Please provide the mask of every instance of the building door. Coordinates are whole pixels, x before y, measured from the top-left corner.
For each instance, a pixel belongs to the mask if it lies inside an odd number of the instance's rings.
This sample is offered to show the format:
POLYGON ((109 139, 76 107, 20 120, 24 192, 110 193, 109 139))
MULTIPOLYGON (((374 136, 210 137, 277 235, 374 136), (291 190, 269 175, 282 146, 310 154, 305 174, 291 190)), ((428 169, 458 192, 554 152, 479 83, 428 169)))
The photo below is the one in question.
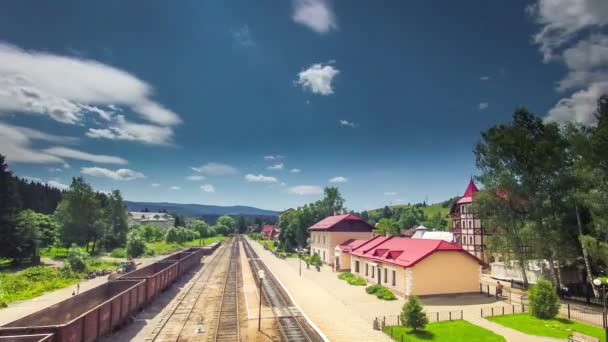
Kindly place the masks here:
POLYGON ((381 285, 381 268, 379 267, 377 267, 377 281, 378 285, 381 285))
POLYGON ((340 269, 340 259, 339 261, 340 257, 338 256, 336 256, 335 259, 335 270, 339 271, 340 269))

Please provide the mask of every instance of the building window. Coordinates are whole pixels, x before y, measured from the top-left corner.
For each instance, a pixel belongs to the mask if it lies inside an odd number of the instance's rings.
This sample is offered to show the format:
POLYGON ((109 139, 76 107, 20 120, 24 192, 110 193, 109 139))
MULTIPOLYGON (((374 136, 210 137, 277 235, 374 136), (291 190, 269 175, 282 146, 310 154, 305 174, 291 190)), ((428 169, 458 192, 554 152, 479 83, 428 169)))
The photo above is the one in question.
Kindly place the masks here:
POLYGON ((325 244, 325 236, 323 236, 323 244, 325 244))
POLYGON ((473 245, 473 238, 471 235, 469 238, 469 244, 472 245, 473 245))
POLYGON ((387 283, 388 281, 387 273, 388 273, 386 268, 384 268, 384 283, 387 283))
POLYGON ((359 261, 355 261, 355 272, 358 273, 359 273, 359 261))
POLYGON ((325 249, 323 252, 323 260, 325 263, 326 260, 325 249))
POLYGON ((396 286, 396 271, 394 270, 392 270, 392 286, 396 286))
POLYGON ((369 266, 366 262, 365 267, 365 276, 368 276, 368 266, 369 266))
POLYGON ((375 278, 375 266, 371 266, 371 277, 374 278, 375 278))

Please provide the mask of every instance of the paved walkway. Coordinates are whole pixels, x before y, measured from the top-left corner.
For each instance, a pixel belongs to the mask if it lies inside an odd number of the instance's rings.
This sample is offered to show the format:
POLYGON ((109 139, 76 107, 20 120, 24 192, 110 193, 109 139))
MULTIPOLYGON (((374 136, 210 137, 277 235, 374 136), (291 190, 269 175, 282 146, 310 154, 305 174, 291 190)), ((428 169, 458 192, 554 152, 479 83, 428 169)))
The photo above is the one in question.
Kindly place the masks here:
MULTIPOLYGON (((332 341, 360 340, 379 341, 390 340, 385 334, 372 330, 372 322, 375 317, 399 314, 406 299, 400 297, 394 301, 382 301, 364 291, 364 287, 352 286, 337 278, 337 274, 325 265, 319 273, 312 266, 309 270, 302 262, 302 277, 299 276, 299 259, 290 259, 282 260, 277 258, 259 244, 252 241, 251 245, 255 248, 259 255, 291 293, 296 301, 313 321, 327 336, 332 341), (346 327, 342 327, 343 322, 347 322, 346 327)), ((553 342, 561 340, 551 338, 528 335, 497 324, 480 317, 480 308, 485 307, 500 307, 511 308, 510 304, 502 301, 498 301, 493 297, 489 297, 478 295, 468 295, 447 298, 443 297, 427 298, 422 301, 427 312, 463 310, 464 319, 503 336, 510 342, 528 341, 533 342, 553 342)))

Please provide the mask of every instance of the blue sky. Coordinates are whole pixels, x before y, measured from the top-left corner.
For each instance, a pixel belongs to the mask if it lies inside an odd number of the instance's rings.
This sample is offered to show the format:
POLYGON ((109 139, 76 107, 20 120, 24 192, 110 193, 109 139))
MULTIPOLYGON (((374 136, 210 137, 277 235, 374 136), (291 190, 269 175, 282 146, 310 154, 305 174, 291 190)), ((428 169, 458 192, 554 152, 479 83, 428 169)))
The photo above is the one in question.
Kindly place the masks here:
POLYGON ((358 210, 390 204, 443 200, 463 192, 471 175, 476 173, 472 150, 484 128, 508 120, 515 107, 522 105, 550 120, 592 123, 593 101, 608 88, 608 5, 602 0, 470 1, 467 6, 451 1, 385 1, 381 7, 377 2, 348 0, 234 1, 105 1, 101 2, 20 0, 3 2, 0 20, 0 148, 14 173, 60 186, 68 184, 72 176, 83 175, 99 190, 121 189, 127 199, 227 205, 239 204, 279 210, 317 200, 322 186, 338 185, 347 201, 347 207, 358 210))

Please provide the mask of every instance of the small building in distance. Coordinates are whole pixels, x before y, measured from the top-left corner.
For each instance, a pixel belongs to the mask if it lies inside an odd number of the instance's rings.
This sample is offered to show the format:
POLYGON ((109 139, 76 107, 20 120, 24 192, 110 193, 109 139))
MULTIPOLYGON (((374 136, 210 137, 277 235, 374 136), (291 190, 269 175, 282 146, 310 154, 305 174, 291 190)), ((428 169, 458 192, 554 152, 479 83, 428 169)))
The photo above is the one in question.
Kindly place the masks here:
POLYGON ((271 225, 265 224, 262 229, 261 231, 261 235, 263 239, 277 240, 280 232, 274 225, 271 225))
POLYGON ((377 236, 365 241, 351 241, 348 245, 351 261, 351 272, 366 279, 371 284, 382 284, 401 296, 425 296, 478 293, 483 262, 456 244, 441 240, 419 239, 400 237, 377 236))
POLYGON ((448 242, 454 242, 454 238, 453 233, 444 231, 431 231, 426 227, 422 225, 416 227, 415 233, 410 237, 414 239, 419 239, 442 240, 448 242))
POLYGON ((128 224, 129 226, 141 224, 150 225, 159 228, 163 229, 167 229, 174 226, 175 222, 175 218, 170 215, 166 213, 158 212, 157 213, 151 212, 128 212, 127 219, 128 217, 128 224))
POLYGON ((374 227, 358 216, 353 214, 338 215, 330 216, 320 221, 308 228, 310 235, 310 254, 318 253, 323 263, 339 269, 343 268, 340 263, 341 259, 340 255, 335 255, 336 246, 344 243, 349 240, 363 240, 372 238, 374 227))

